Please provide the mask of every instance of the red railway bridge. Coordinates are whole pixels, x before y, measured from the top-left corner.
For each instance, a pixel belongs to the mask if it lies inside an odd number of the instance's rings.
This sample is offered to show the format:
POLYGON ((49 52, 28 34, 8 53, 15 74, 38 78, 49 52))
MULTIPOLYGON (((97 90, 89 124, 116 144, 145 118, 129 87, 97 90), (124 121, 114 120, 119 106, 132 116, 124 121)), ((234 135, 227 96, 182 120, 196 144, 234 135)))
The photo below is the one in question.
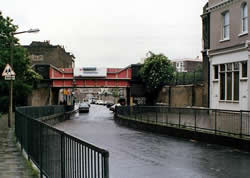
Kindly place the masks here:
POLYGON ((98 68, 94 67, 72 68, 58 68, 52 65, 48 64, 37 64, 33 66, 36 72, 43 76, 44 80, 43 80, 38 84, 37 91, 33 92, 35 96, 32 96, 31 105, 36 105, 59 104, 59 97, 60 89, 81 88, 124 88, 126 91, 126 99, 128 104, 131 103, 131 97, 143 97, 143 93, 144 89, 141 86, 140 82, 137 77, 140 65, 134 64, 124 68, 98 68), (37 101, 36 98, 49 98, 43 101, 37 101), (44 92, 43 88, 47 88, 49 91, 44 92))
POLYGON ((122 69, 120 68, 102 68, 88 67, 79 69, 67 68, 57 68, 53 66, 50 66, 49 73, 49 78, 51 81, 51 87, 54 88, 96 88, 94 87, 103 88, 114 88, 112 87, 121 88, 125 88, 130 87, 130 82, 132 78, 132 70, 130 66, 122 69))

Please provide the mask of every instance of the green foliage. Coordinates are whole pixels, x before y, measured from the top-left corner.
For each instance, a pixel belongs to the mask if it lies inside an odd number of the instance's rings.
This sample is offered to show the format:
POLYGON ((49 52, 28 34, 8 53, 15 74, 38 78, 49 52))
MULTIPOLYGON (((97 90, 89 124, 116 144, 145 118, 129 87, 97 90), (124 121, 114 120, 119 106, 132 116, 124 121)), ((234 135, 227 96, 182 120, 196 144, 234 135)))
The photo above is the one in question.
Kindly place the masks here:
MULTIPOLYGON (((13 24, 13 20, 8 17, 5 18, 0 11, 0 72, 4 71, 3 70, 8 62, 10 65, 11 49, 12 47, 13 51, 13 69, 16 74, 16 79, 14 82, 14 102, 18 105, 25 105, 25 100, 30 93, 32 89, 32 85, 34 81, 41 79, 40 75, 31 69, 30 62, 28 55, 27 50, 20 45, 18 39, 14 37, 14 34, 18 28, 18 26, 13 24)), ((8 107, 9 86, 7 81, 5 81, 3 77, 0 77, 0 106, 1 104, 0 112, 2 111, 7 112, 6 108, 8 107)))
POLYGON ((32 163, 28 160, 26 160, 27 167, 29 168, 30 173, 33 178, 35 178, 39 177, 39 172, 33 167, 32 163))
POLYGON ((145 62, 142 67, 140 71, 140 75, 147 89, 151 92, 161 89, 164 85, 169 84, 174 80, 174 68, 171 62, 165 55, 161 54, 155 54, 151 52, 149 52, 150 56, 147 58, 146 58, 145 62))
POLYGON ((161 54, 155 54, 151 52, 149 52, 150 56, 146 58, 146 59, 143 65, 140 70, 140 77, 142 80, 146 88, 146 92, 147 104, 155 104, 158 94, 160 90, 164 85, 171 84, 171 82, 175 80, 174 79, 175 70, 171 62, 165 55, 161 54))
POLYGON ((195 84, 203 82, 203 72, 199 71, 194 71, 196 72, 180 72, 176 73, 175 79, 175 83, 172 84, 180 85, 195 84))

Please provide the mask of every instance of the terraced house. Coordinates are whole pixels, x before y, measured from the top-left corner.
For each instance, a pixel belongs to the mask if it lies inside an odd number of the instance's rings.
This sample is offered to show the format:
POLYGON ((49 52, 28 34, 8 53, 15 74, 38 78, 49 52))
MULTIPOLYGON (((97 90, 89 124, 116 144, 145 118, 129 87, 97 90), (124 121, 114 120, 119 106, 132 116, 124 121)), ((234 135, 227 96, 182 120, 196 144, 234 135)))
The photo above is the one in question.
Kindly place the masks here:
POLYGON ((248 16, 249 10, 249 0, 209 0, 207 4, 204 7, 202 16, 203 28, 203 58, 206 76, 207 84, 208 101, 210 108, 238 110, 250 110, 250 89, 250 83, 248 79, 249 74, 249 60, 250 44, 248 32, 249 30, 249 20, 248 16))

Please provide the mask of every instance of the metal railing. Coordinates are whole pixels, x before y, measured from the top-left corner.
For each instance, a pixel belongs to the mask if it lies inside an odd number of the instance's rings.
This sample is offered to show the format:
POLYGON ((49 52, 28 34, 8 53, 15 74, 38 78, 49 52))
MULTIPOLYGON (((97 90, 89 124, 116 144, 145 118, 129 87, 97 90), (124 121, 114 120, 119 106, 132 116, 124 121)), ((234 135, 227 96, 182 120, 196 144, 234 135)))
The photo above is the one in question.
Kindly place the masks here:
POLYGON ((39 118, 51 115, 55 115, 61 112, 64 112, 64 106, 47 106, 45 107, 24 107, 16 108, 15 119, 15 127, 16 137, 22 147, 26 152, 28 156, 40 170, 41 177, 45 176, 55 178, 71 178, 69 177, 78 178, 109 178, 109 155, 108 151, 99 148, 70 135, 39 121, 39 118))
POLYGON ((172 83, 172 85, 184 85, 195 84, 199 84, 203 83, 204 79, 203 78, 203 72, 177 72, 176 75, 175 79, 172 83))
POLYGON ((205 131, 216 134, 223 134, 228 136, 249 137, 250 135, 250 111, 241 111, 227 110, 195 108, 175 108, 164 106, 137 106, 131 107, 123 106, 116 108, 116 114, 122 118, 134 120, 146 123, 159 125, 166 126, 176 127, 184 129, 190 129, 194 131, 198 131, 203 132, 205 131))

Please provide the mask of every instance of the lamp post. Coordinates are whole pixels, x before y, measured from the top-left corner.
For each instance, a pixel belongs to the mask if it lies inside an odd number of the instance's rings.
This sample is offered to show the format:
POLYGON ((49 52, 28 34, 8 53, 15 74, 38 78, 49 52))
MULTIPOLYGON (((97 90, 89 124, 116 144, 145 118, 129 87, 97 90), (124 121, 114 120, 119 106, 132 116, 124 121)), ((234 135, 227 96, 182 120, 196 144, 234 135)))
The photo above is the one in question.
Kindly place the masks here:
MULTIPOLYGON (((14 47, 13 41, 14 35, 25 33, 36 33, 40 31, 39 29, 30 29, 30 30, 18 32, 15 32, 11 33, 11 37, 10 52, 11 52, 10 57, 10 65, 12 68, 13 70, 13 45, 14 47)), ((9 107, 8 122, 8 126, 10 129, 11 125, 12 116, 13 102, 13 81, 11 78, 10 82, 9 93, 9 107)))

